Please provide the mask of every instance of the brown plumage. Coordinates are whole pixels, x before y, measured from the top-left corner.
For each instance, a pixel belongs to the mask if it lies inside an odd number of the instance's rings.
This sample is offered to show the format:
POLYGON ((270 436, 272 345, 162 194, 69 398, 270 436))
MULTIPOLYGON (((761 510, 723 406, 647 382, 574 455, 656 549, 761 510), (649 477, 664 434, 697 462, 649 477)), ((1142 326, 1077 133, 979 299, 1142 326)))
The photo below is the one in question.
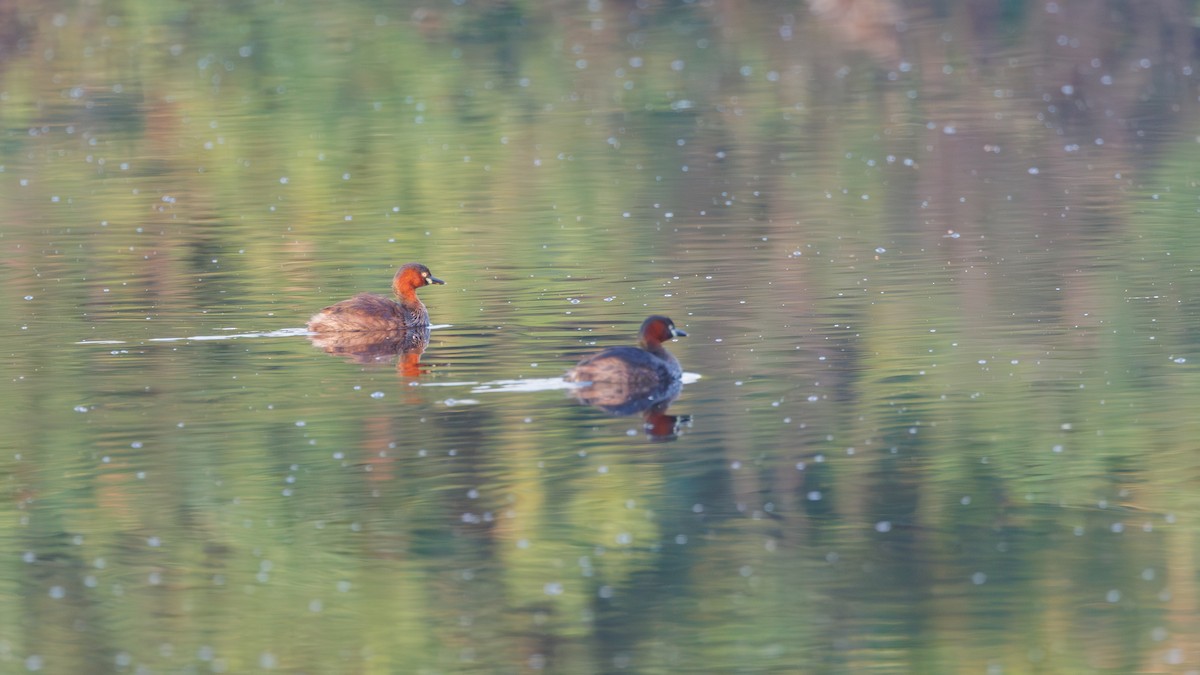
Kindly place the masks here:
POLYGON ((659 315, 652 315, 645 320, 640 329, 640 347, 616 347, 607 349, 581 361, 564 375, 567 381, 590 383, 618 383, 630 390, 649 390, 668 385, 680 379, 682 371, 678 361, 664 348, 662 343, 674 337, 686 336, 685 332, 676 328, 670 318, 659 315))
POLYGON ((442 280, 432 276, 427 266, 417 263, 409 263, 402 266, 394 277, 392 287, 399 301, 368 293, 361 293, 351 298, 327 307, 314 314, 307 325, 309 331, 320 333, 326 332, 371 331, 399 331, 429 326, 429 319, 426 307, 416 295, 416 288, 432 284, 445 284, 442 280))

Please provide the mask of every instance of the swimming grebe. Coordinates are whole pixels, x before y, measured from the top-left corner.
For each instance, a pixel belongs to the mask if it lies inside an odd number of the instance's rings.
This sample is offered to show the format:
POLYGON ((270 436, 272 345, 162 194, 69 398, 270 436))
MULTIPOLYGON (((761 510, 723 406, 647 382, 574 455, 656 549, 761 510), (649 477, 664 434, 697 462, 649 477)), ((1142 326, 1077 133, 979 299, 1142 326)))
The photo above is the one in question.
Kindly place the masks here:
POLYGON ((398 331, 429 326, 429 317, 425 306, 416 295, 416 289, 425 285, 446 283, 432 275, 428 267, 418 263, 407 263, 398 270, 393 280, 392 287, 400 302, 369 293, 361 293, 351 298, 327 307, 312 316, 306 328, 312 332, 373 331, 398 331))
POLYGON ((685 332, 677 328, 669 317, 653 314, 643 322, 640 331, 640 347, 625 346, 609 348, 581 361, 564 376, 567 381, 597 383, 621 383, 632 389, 652 389, 668 385, 680 379, 682 372, 678 360, 663 347, 662 343, 674 337, 687 336, 685 332))

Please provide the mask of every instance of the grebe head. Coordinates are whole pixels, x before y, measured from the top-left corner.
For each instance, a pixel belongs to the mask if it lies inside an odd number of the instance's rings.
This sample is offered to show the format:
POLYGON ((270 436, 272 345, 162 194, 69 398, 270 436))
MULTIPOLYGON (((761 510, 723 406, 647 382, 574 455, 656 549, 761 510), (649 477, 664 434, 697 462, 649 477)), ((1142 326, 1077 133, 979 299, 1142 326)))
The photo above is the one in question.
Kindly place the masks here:
POLYGON ((433 276, 428 267, 419 263, 409 263, 400 267, 393 280, 393 288, 397 295, 405 295, 415 289, 427 285, 436 284, 440 285, 446 282, 433 276))
POLYGON ((669 317, 658 315, 652 315, 643 322, 640 331, 641 342, 646 347, 656 346, 675 337, 682 337, 688 334, 677 328, 669 317))

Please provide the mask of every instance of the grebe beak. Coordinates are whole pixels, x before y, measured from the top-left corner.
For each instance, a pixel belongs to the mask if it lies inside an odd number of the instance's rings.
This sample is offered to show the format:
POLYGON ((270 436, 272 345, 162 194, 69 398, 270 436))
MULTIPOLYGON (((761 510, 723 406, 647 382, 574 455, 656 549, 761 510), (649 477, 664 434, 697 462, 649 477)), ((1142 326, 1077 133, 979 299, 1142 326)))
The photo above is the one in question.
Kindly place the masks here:
POLYGON ((682 330, 672 326, 671 331, 673 337, 684 337, 688 334, 682 330))
POLYGON ((426 277, 425 277, 427 285, 431 284, 444 285, 445 283, 444 281, 431 275, 426 277))

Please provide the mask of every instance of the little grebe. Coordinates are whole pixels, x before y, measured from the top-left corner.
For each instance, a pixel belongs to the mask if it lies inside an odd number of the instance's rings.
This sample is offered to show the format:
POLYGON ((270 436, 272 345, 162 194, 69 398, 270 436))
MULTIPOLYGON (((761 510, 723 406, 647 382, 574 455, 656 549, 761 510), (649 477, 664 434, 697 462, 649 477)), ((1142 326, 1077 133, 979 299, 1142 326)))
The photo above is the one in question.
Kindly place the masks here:
POLYGON ((378 295, 363 293, 325 308, 312 316, 306 328, 312 332, 373 331, 399 331, 428 326, 429 318, 425 305, 417 298, 416 289, 425 285, 446 283, 432 275, 427 266, 417 263, 409 263, 402 266, 395 275, 392 285, 399 302, 378 295))
POLYGON ((622 383, 634 389, 652 389, 664 386, 680 379, 682 372, 678 362, 661 344, 674 337, 686 336, 685 332, 676 328, 671 319, 660 315, 652 315, 645 320, 640 329, 640 347, 611 347, 581 361, 565 375, 566 381, 596 383, 622 383))

